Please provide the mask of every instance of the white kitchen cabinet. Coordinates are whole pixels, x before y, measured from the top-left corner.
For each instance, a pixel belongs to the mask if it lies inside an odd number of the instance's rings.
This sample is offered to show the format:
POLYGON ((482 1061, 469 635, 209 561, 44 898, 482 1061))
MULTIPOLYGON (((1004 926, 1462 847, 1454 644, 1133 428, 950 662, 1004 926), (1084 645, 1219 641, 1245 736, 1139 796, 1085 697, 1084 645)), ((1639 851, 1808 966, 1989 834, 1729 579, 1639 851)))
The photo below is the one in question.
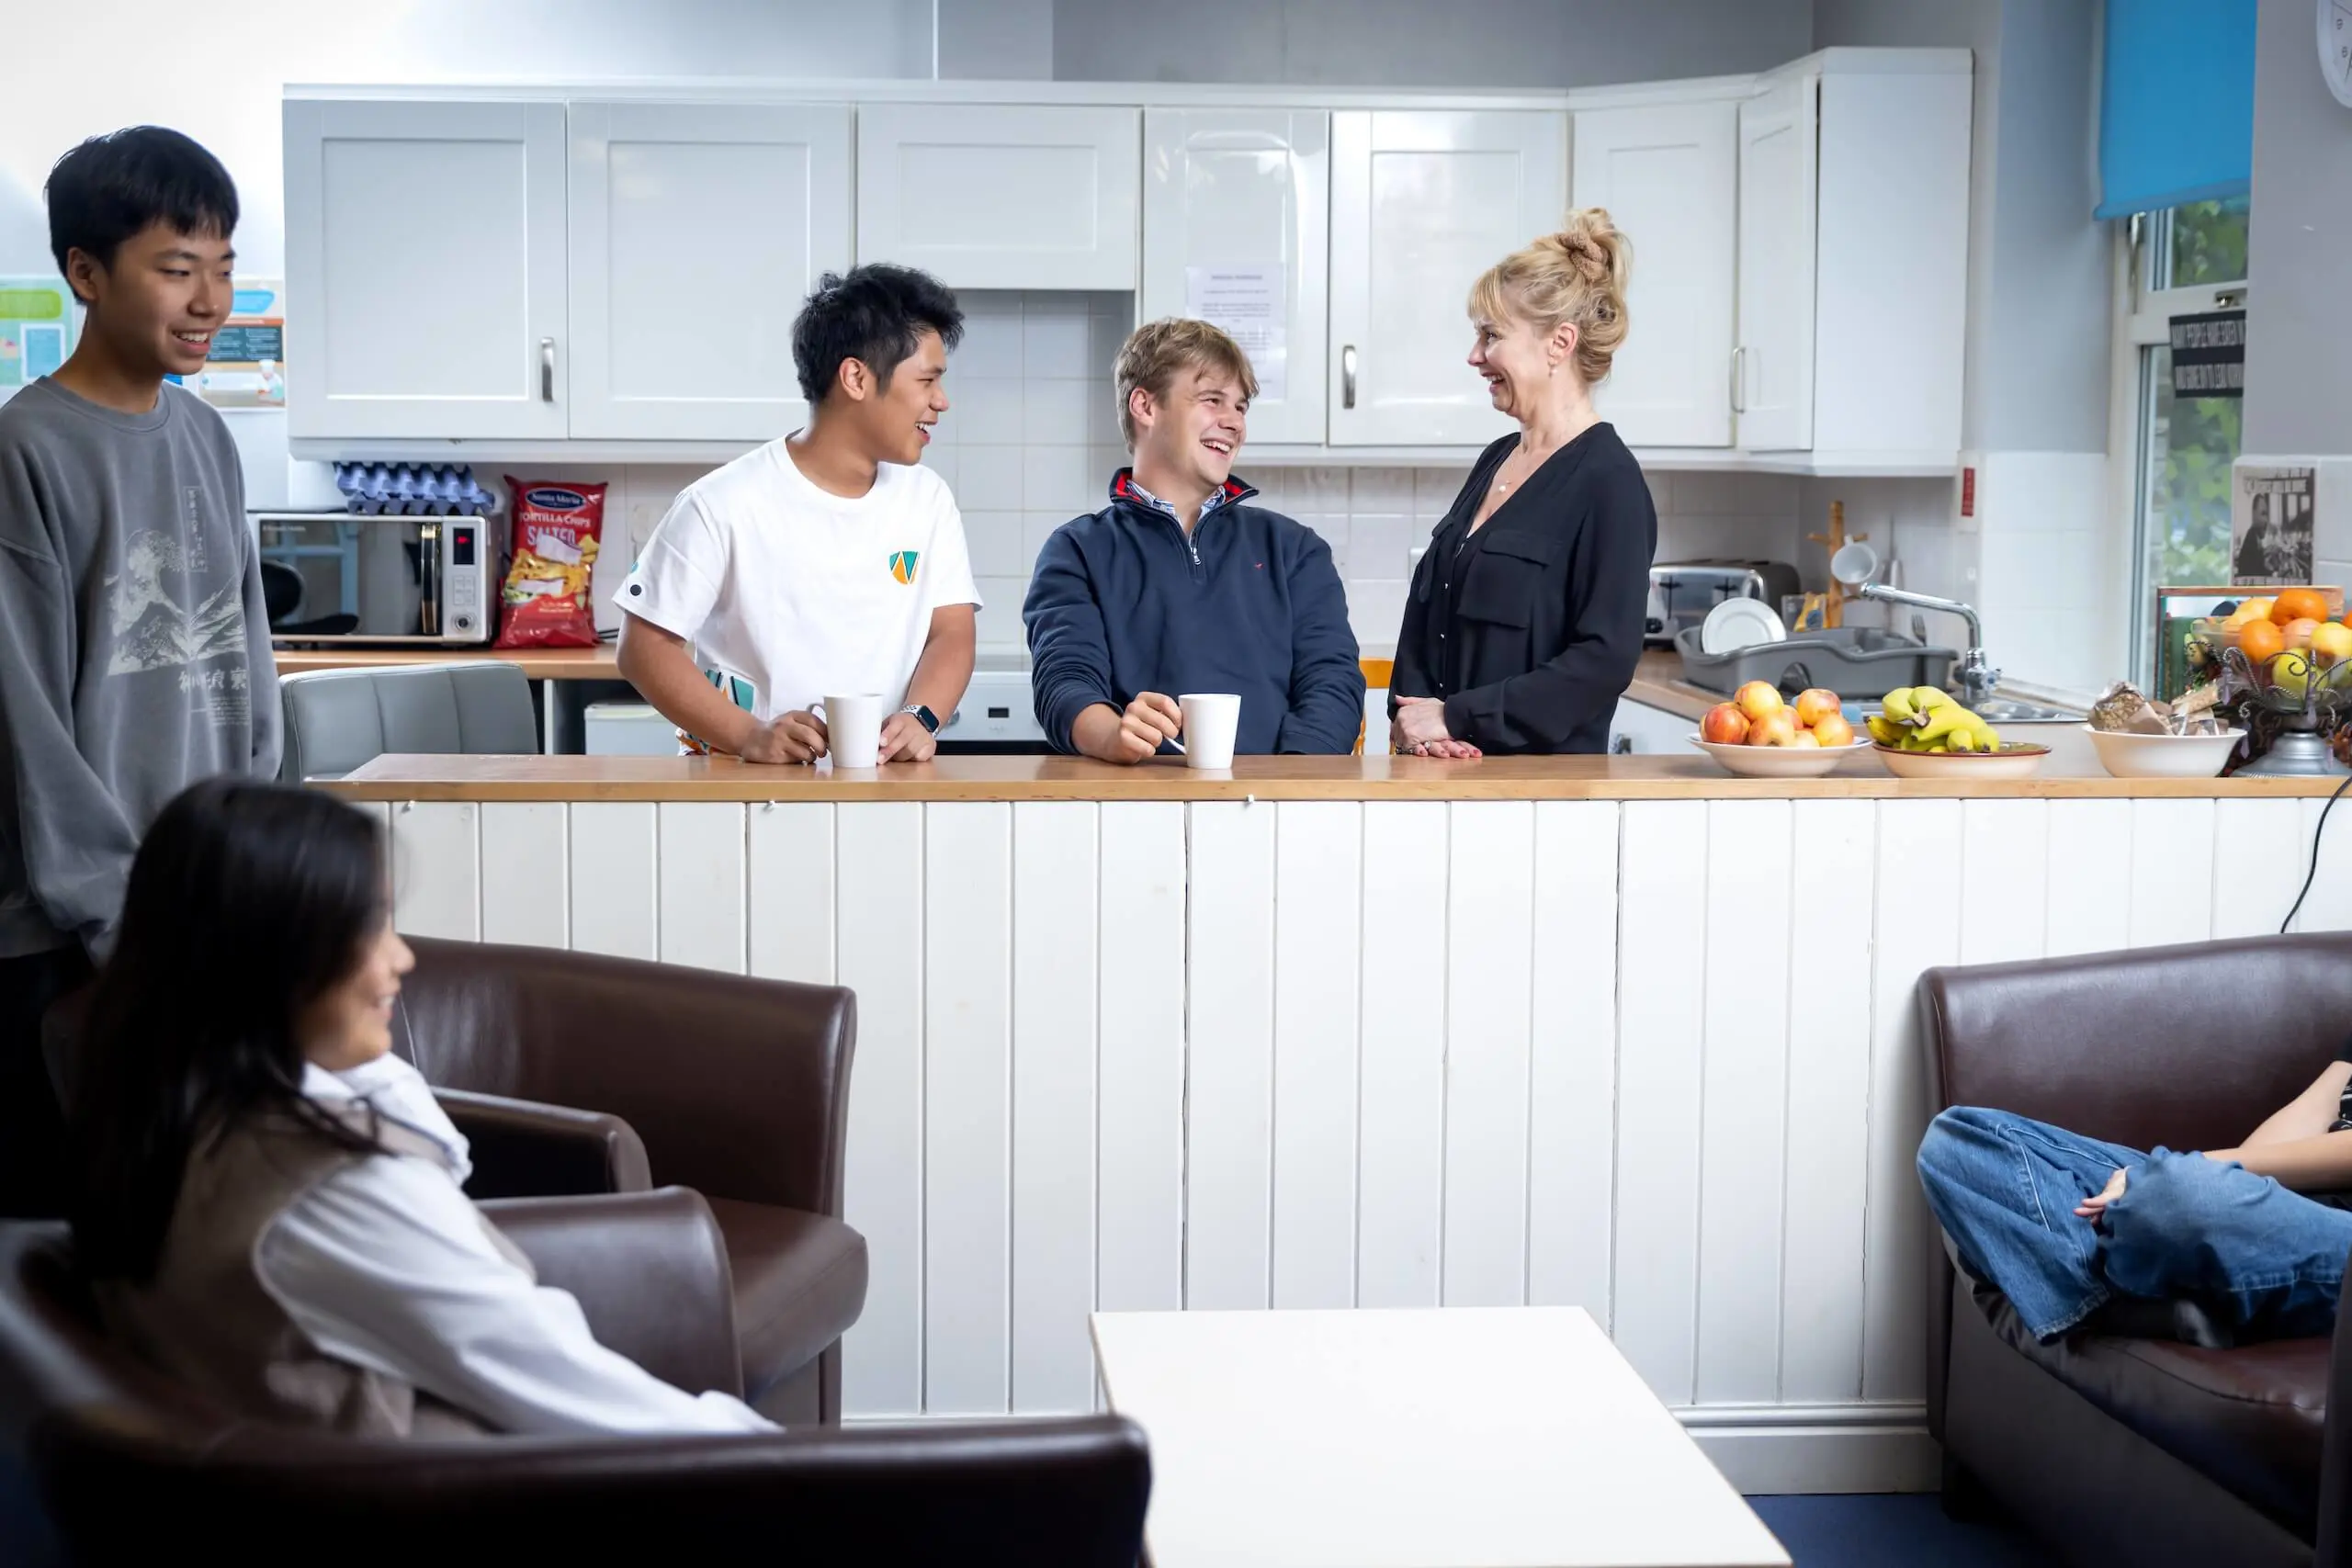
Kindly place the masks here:
POLYGON ((887 262, 919 267, 957 288, 1131 291, 1136 287, 1140 114, 1136 107, 893 103, 861 107, 857 118, 857 255, 860 262, 887 262))
POLYGON ((573 102, 569 106, 571 371, 571 438, 765 441, 797 427, 808 412, 797 383, 790 336, 800 305, 823 272, 846 270, 852 258, 851 112, 847 106, 573 102))
POLYGON ((1200 312, 1204 288, 1246 303, 1262 288, 1272 295, 1263 319, 1245 324, 1225 318, 1250 355, 1261 385, 1248 415, 1251 442, 1320 445, 1326 438, 1325 392, 1329 252, 1329 118, 1322 110, 1148 109, 1144 121, 1143 280, 1139 315, 1144 321, 1200 312))
POLYGON ((1511 431, 1513 423, 1492 409, 1484 381, 1464 361, 1472 339, 1464 304, 1470 286, 1487 267, 1558 224, 1566 204, 1566 116, 1544 111, 1340 111, 1332 115, 1331 331, 1328 423, 1331 446, 1479 446, 1511 431))
POLYGON ((1817 73, 1807 71, 1776 82, 1739 108, 1737 343, 1733 373, 1738 443, 1751 448, 1806 448, 1812 446, 1815 311, 1817 73))
POLYGON ((1647 754, 1678 754, 1690 751, 1690 738, 1698 731, 1696 722, 1664 710, 1629 699, 1619 700, 1611 725, 1611 750, 1647 754))
POLYGON ((1812 447, 1816 463, 1874 462, 1954 465, 1961 446, 1966 311, 1972 85, 1967 55, 1961 51, 1852 51, 1873 69, 1839 69, 1844 51, 1831 51, 1821 81, 1812 447))
POLYGON ((288 344, 289 437, 560 439, 567 434, 565 112, 561 103, 296 100, 284 105, 287 265, 302 316, 288 344))
POLYGON ((1761 79, 1758 95, 1741 106, 1736 388, 1736 442, 1751 451, 1810 450, 1814 464, 1829 468, 1887 465, 1925 469, 1954 464, 1961 442, 1972 93, 1969 56, 1957 51, 1831 51, 1761 79))
POLYGON ((1575 116, 1571 199, 1577 207, 1603 207, 1633 243, 1634 259, 1627 304, 1630 331, 1608 378, 1596 391, 1596 407, 1629 445, 1639 446, 1729 446, 1734 437, 1729 378, 1733 352, 1740 104, 1724 99, 1588 110, 1575 116))

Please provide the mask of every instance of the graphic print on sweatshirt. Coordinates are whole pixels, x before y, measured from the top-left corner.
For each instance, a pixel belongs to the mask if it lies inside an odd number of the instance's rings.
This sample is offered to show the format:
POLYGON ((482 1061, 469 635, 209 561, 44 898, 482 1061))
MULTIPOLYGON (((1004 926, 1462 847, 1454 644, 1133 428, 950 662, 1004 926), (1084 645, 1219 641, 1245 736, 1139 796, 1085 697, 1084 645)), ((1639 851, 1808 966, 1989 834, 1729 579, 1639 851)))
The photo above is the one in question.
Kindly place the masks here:
POLYGON ((217 568, 205 543, 199 489, 184 488, 182 525, 177 531, 139 530, 127 536, 121 570, 107 581, 115 640, 107 673, 118 677, 175 668, 180 672, 179 687, 195 700, 200 693, 205 714, 216 725, 245 724, 250 713, 243 573, 233 558, 217 568), (203 669, 214 660, 233 660, 229 668, 203 669))

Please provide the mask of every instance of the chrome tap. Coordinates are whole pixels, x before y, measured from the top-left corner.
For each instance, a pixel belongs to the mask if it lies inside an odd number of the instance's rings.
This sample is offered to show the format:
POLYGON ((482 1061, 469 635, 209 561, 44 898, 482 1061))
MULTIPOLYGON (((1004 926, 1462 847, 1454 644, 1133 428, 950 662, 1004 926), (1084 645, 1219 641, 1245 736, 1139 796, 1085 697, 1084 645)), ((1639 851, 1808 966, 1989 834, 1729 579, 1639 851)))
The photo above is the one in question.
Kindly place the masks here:
POLYGON ((1967 625, 1969 644, 1956 667, 1957 694, 1964 705, 1973 708, 1988 697, 2000 682, 2000 671, 1991 666, 1984 646, 1981 619, 1975 608, 1964 603, 1868 582, 1855 590, 1856 597, 1946 612, 1962 617, 1967 625))

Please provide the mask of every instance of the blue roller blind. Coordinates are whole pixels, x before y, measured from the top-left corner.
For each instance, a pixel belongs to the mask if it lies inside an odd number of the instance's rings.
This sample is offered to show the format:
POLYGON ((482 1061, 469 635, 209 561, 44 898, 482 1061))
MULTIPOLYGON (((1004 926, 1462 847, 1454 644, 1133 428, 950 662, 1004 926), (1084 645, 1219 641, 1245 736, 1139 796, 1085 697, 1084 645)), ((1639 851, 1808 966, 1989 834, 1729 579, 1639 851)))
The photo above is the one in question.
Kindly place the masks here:
POLYGON ((2256 22, 2256 0, 2106 0, 2099 153, 2101 197, 2096 216, 2109 219, 2199 201, 2245 196, 2250 185, 2256 22))

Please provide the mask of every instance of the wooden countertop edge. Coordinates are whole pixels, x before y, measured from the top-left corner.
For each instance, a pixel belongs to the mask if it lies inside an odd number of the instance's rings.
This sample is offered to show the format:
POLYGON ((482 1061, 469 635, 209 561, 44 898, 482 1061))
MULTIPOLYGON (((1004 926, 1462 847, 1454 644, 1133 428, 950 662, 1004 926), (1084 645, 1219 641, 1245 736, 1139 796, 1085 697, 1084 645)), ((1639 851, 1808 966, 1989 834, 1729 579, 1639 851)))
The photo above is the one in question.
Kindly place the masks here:
POLYGON ((318 785, 347 800, 382 802, 695 802, 736 803, 1124 801, 1171 800, 1361 801, 1883 799, 2247 799, 2325 797, 2339 781, 2316 779, 2186 780, 2064 777, 2009 782, 1926 782, 1862 776, 1792 781, 1679 777, 1289 779, 1194 777, 1166 769, 1125 777, 1021 781, 926 778, 839 778, 778 769, 775 777, 690 780, 589 780, 351 778, 318 785))

